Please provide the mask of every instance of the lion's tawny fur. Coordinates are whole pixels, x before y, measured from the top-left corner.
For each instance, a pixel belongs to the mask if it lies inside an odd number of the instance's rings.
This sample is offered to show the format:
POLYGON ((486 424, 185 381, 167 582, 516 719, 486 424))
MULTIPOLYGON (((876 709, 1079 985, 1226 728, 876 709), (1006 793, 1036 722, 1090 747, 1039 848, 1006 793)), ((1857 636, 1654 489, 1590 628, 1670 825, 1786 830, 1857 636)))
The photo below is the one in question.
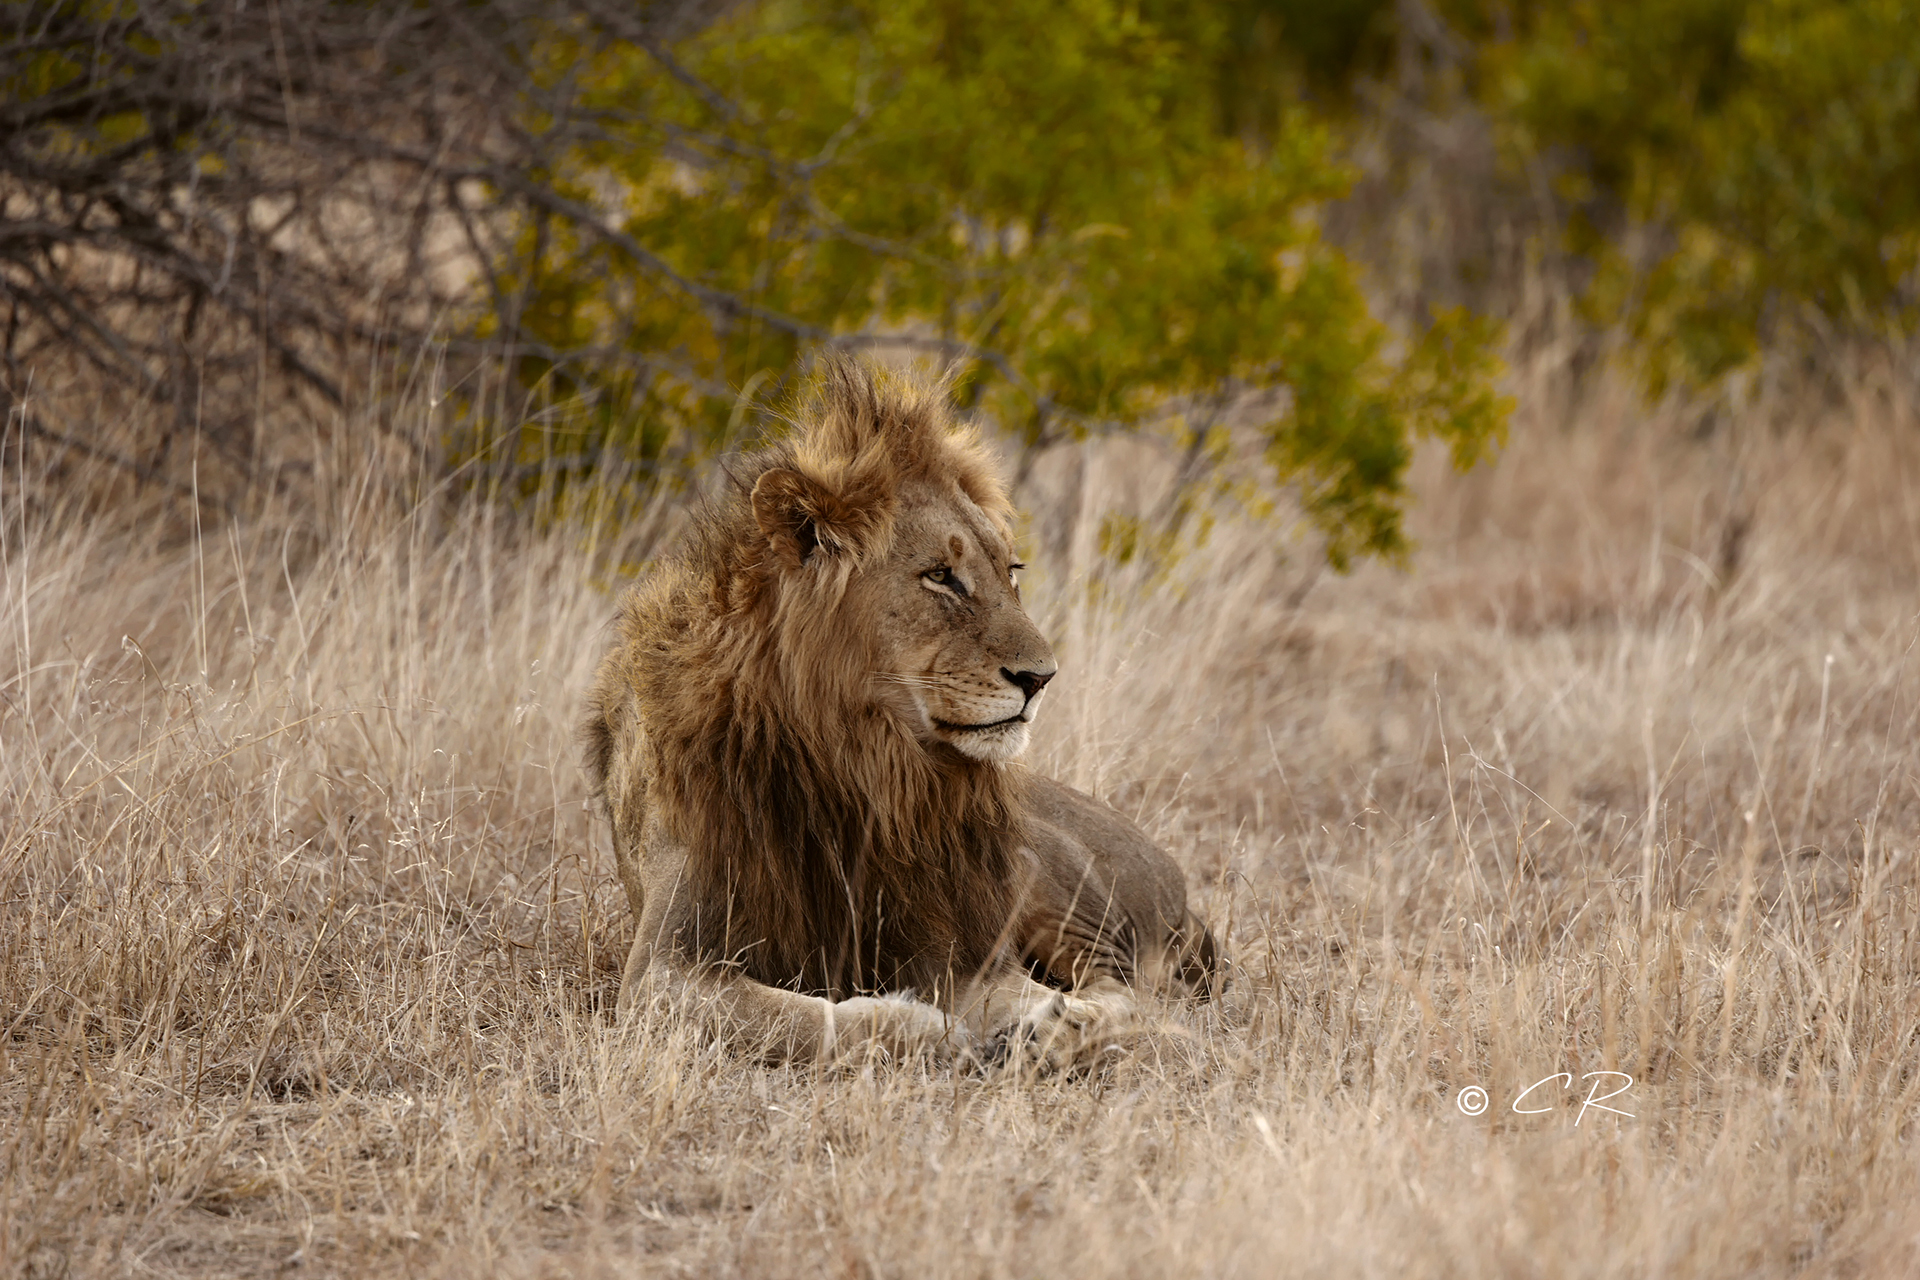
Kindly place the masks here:
POLYGON ((588 725, 590 773, 622 829, 637 832, 650 804, 669 834, 688 850, 688 890, 702 911, 727 903, 728 918, 698 920, 698 950, 704 959, 730 961, 759 981, 837 998, 861 990, 948 990, 988 966, 1005 937, 1011 895, 1010 858, 1021 837, 1017 777, 1010 768, 931 753, 865 694, 873 658, 839 606, 850 578, 890 551, 898 493, 915 482, 958 485, 1004 532, 1013 511, 981 445, 953 427, 938 388, 880 384, 856 365, 834 364, 808 431, 734 464, 726 491, 708 505, 681 555, 657 569, 623 607, 613 656, 599 674, 588 725), (832 572, 810 578, 782 577, 777 557, 801 552, 764 534, 752 498, 763 476, 790 471, 811 475, 838 505, 819 513, 818 536, 840 540, 832 572))
POLYGON ((942 387, 884 379, 844 360, 828 364, 823 389, 788 439, 735 461, 681 549, 624 600, 613 647, 599 669, 586 730, 589 773, 612 818, 616 859, 638 924, 622 983, 622 1007, 661 995, 698 1012, 740 1048, 818 1061, 873 1048, 896 1054, 1001 1050, 1054 1068, 1088 1060, 1132 1023, 1136 986, 1212 989, 1215 952, 1207 930, 1188 912, 1182 873, 1138 828, 1102 803, 1014 765, 1057 662, 1020 600, 1008 497, 979 441, 952 424, 942 387))

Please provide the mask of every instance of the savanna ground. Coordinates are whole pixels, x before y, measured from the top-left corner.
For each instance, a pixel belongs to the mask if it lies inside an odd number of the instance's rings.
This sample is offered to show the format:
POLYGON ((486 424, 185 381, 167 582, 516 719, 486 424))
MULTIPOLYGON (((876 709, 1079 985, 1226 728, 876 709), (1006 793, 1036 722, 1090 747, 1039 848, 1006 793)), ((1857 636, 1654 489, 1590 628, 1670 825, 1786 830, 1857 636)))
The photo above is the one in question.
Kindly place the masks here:
POLYGON ((10 448, 0 541, 0 1271, 24 1275, 501 1274, 1669 1276, 1908 1273, 1920 1264, 1920 898, 1919 454, 1912 352, 1839 358, 1823 386, 1757 382, 1712 413, 1646 405, 1605 372, 1576 377, 1546 353, 1517 361, 1513 442, 1496 463, 1465 477, 1420 460, 1412 570, 1317 571, 1313 549, 1231 513, 1165 570, 1115 566, 1099 547, 1104 512, 1153 504, 1161 456, 1143 445, 1054 451, 1031 472, 1028 597, 1063 661, 1031 762, 1115 802, 1168 846, 1236 958, 1232 992, 1215 1007, 1156 1009, 1155 1027, 1088 1077, 1037 1080, 925 1067, 826 1072, 743 1062, 669 1020, 616 1025, 612 1002, 630 925, 579 767, 573 727, 631 547, 596 546, 575 527, 452 497, 398 497, 379 459, 316 447, 312 487, 285 508, 234 526, 132 487, 64 501, 10 448))

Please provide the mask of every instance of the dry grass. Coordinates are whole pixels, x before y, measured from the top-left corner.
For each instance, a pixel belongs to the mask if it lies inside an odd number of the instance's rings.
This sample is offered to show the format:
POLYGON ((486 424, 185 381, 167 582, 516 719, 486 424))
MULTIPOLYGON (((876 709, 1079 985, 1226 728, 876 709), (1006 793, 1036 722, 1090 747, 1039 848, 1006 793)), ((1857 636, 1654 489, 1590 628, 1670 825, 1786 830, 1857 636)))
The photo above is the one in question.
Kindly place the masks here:
POLYGON ((1703 440, 1602 381, 1573 396, 1544 363, 1521 370, 1515 443, 1498 465, 1462 480, 1423 460, 1417 569, 1329 577, 1274 554, 1272 531, 1228 522, 1165 577, 1128 579, 1093 556, 1094 514, 1133 481, 1119 449, 1036 475, 1037 604, 1064 662, 1036 761, 1131 811, 1169 845, 1232 942, 1238 979, 1221 1007, 1178 1011, 1094 1078, 1031 1081, 906 1070, 831 1075, 734 1061, 675 1024, 614 1025, 610 998, 629 925, 577 766, 571 728, 610 606, 607 557, 472 509, 406 514, 357 461, 322 470, 302 512, 193 537, 133 512, 107 524, 19 498, 23 478, 8 461, 0 661, 0 1267, 11 1274, 838 1274, 855 1275, 1362 1274, 1386 1276, 1895 1274, 1920 1264, 1920 1174, 1910 1129, 1920 1100, 1920 752, 1916 748, 1920 494, 1912 385, 1864 362, 1836 400, 1765 393, 1703 440), (1603 1070, 1632 1075, 1617 1114, 1579 1108, 1603 1070), (1492 1098, 1477 1118, 1456 1106, 1472 1084, 1492 1098))

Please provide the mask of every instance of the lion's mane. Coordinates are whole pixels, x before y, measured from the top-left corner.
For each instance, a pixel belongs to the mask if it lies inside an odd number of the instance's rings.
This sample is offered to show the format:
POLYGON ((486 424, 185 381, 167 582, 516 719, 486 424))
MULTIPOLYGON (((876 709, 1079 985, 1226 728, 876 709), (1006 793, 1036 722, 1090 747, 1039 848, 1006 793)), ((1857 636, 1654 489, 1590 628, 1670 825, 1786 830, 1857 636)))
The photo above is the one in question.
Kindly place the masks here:
POLYGON ((883 382, 851 361, 830 364, 817 403, 785 441, 733 461, 722 493, 706 503, 681 551, 653 572, 623 605, 617 661, 603 667, 585 727, 589 774, 631 847, 651 811, 685 852, 694 937, 681 940, 704 960, 734 964, 759 981, 836 999, 860 991, 912 989, 929 998, 994 963, 1014 903, 1011 870, 1021 834, 1022 775, 925 745, 870 696, 872 642, 882 621, 850 605, 849 586, 891 551, 896 517, 918 481, 957 486, 1004 530, 1013 509, 978 439, 952 428, 941 389, 883 382), (756 485, 779 471, 801 472, 831 496, 791 537, 770 536, 753 508, 756 485), (783 571, 781 556, 796 564, 818 555, 806 572, 783 571))

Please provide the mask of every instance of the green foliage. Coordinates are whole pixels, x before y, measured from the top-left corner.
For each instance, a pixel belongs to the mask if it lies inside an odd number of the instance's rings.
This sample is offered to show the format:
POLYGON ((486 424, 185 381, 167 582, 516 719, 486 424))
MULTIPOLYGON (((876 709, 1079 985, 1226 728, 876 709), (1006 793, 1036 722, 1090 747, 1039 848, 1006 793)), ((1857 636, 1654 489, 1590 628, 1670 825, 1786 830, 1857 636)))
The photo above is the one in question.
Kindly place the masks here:
POLYGON ((1489 39, 1480 56, 1484 97, 1521 158, 1563 146, 1583 162, 1567 189, 1583 212, 1570 227, 1576 244, 1600 265, 1588 299, 1596 319, 1625 322, 1647 356, 1655 385, 1711 379, 1751 358, 1771 327, 1809 306, 1831 320, 1912 327, 1915 318, 1914 272, 1920 264, 1920 3, 1909 0, 1536 0, 1511 4, 1506 39, 1489 39), (1650 262, 1631 256, 1593 214, 1611 205, 1668 235, 1650 262))
POLYGON ((1304 98, 1336 113, 1351 105, 1352 91, 1361 79, 1384 72, 1394 45, 1394 0, 1221 0, 1216 7, 1225 30, 1215 82, 1223 122, 1237 136, 1271 137, 1281 128, 1290 108, 1304 98))
POLYGON ((1299 485, 1336 561, 1403 550, 1399 510, 1413 436, 1441 438, 1467 463, 1503 430, 1505 406, 1492 392, 1494 331, 1486 322, 1448 315, 1410 343, 1397 341, 1369 312, 1349 263, 1318 237, 1313 213, 1349 184, 1328 131, 1289 105, 1257 144, 1229 127, 1212 86, 1245 32, 1231 7, 1076 0, 1048 7, 955 0, 840 3, 772 0, 667 49, 589 42, 560 31, 539 56, 578 83, 582 110, 610 122, 552 181, 566 199, 604 211, 614 230, 559 220, 527 226, 513 280, 525 303, 519 322, 550 353, 614 348, 636 355, 644 372, 614 385, 544 359, 525 366, 560 397, 591 386, 595 414, 574 424, 584 448, 608 441, 644 458, 724 446, 742 426, 743 400, 776 395, 815 344, 891 334, 937 357, 969 359, 968 393, 1034 444, 1090 429, 1130 429, 1211 412, 1241 391, 1275 390, 1263 429, 1277 476, 1299 485))

